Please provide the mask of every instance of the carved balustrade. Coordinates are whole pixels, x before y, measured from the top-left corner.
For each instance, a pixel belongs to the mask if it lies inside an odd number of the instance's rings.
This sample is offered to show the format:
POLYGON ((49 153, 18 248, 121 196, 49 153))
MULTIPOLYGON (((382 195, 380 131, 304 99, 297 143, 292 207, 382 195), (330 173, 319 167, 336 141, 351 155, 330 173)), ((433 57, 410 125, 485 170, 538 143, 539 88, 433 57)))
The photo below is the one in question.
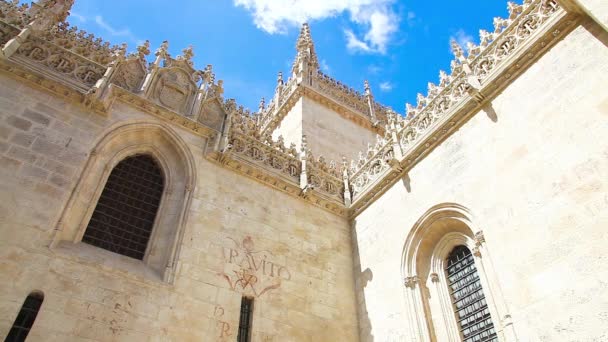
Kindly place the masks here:
POLYGON ((369 117, 369 108, 367 100, 364 95, 352 88, 326 75, 319 71, 317 76, 313 78, 312 87, 327 96, 355 111, 369 117))
POLYGON ((344 182, 342 178, 342 170, 338 167, 334 161, 326 162, 324 158, 320 157, 316 159, 310 154, 307 157, 307 170, 308 184, 312 185, 316 191, 318 191, 331 198, 343 203, 344 199, 344 182))
POLYGON ((10 25, 20 29, 24 27, 31 22, 32 19, 28 13, 30 6, 24 3, 22 4, 17 0, 11 1, 0 1, 0 20, 10 25))
POLYGON ((436 122, 447 114, 452 112, 464 101, 474 99, 478 102, 484 100, 479 95, 479 91, 487 81, 493 79, 495 72, 501 68, 506 60, 528 41, 531 36, 561 8, 555 0, 525 0, 522 5, 509 3, 509 19, 494 18, 495 32, 480 31, 480 45, 469 44, 467 56, 457 44, 453 43, 453 48, 456 59, 451 63, 451 75, 441 72, 439 86, 429 82, 428 96, 418 95, 417 107, 407 105, 406 121, 401 120, 396 136, 397 142, 389 136, 382 147, 370 149, 367 154, 361 154, 360 161, 353 161, 349 179, 352 189, 353 202, 368 188, 385 175, 392 168, 389 162, 392 158, 391 154, 395 145, 399 146, 403 152, 403 160, 407 159, 417 144, 431 133, 436 122))
POLYGON ((294 185, 299 183, 301 168, 301 163, 295 148, 286 148, 282 145, 271 141, 263 140, 251 135, 242 133, 244 132, 237 128, 230 136, 231 153, 239 157, 257 165, 265 169, 278 174, 292 181, 294 185))
POLYGON ((191 48, 183 50, 183 55, 173 58, 168 54, 166 42, 158 49, 154 63, 148 63, 149 42, 139 47, 136 52, 127 55, 125 46, 112 46, 103 40, 69 25, 64 20, 71 0, 43 2, 48 7, 22 5, 17 1, 0 1, 0 41, 3 58, 37 72, 54 82, 66 85, 84 97, 83 104, 101 98, 110 86, 116 87, 121 99, 125 98, 144 109, 173 120, 174 116, 182 116, 180 123, 197 131, 201 126, 219 136, 216 152, 223 155, 228 154, 254 167, 263 178, 279 175, 285 185, 302 191, 304 197, 309 196, 307 190, 314 189, 310 200, 342 215, 345 207, 339 203, 353 204, 376 185, 400 173, 409 161, 420 155, 420 146, 430 147, 429 137, 442 138, 438 131, 446 132, 444 123, 455 118, 457 113, 473 108, 470 103, 482 104, 490 88, 512 76, 504 70, 513 66, 514 55, 537 44, 535 34, 539 31, 545 32, 556 13, 565 13, 556 0, 524 0, 522 4, 508 3, 509 18, 494 18, 494 32, 480 30, 480 45, 470 43, 464 48, 453 42, 452 47, 455 56, 449 74, 440 70, 438 84, 429 83, 427 95, 418 94, 416 106, 406 104, 406 117, 397 116, 388 108, 374 101, 367 83, 364 95, 317 70, 306 85, 332 99, 345 107, 378 123, 387 124, 384 137, 380 137, 347 169, 336 167, 335 163, 313 158, 308 151, 303 158, 294 146, 285 147, 282 138, 274 142, 270 137, 271 131, 285 113, 285 103, 301 88, 297 77, 291 77, 284 83, 280 73, 274 98, 267 107, 262 102, 258 113, 252 114, 230 101, 224 101, 222 81, 216 82, 210 65, 203 70, 195 70, 192 62, 193 52, 191 48), (61 11, 51 13, 48 6, 64 6, 61 11))

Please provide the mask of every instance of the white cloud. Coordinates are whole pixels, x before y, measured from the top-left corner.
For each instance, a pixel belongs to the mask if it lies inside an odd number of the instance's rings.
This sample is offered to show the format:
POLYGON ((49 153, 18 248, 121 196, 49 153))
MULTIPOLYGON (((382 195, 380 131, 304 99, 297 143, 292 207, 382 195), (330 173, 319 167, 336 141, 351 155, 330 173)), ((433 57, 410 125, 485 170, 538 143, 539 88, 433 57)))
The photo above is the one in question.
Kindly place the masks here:
POLYGON ((76 12, 71 11, 70 13, 70 17, 72 17, 76 19, 80 22, 83 23, 87 22, 87 18, 84 16, 76 12))
POLYGON ((358 38, 357 37, 352 31, 347 29, 348 30, 344 30, 345 35, 347 40, 347 48, 351 51, 358 51, 369 52, 372 50, 367 43, 366 43, 358 38))
POLYGON ((373 65, 369 65, 367 69, 368 73, 372 75, 376 75, 380 73, 382 70, 383 69, 379 66, 375 65, 371 64, 373 65))
POLYGON ((465 50, 468 42, 473 42, 474 39, 472 35, 467 34, 463 29, 459 29, 455 34, 450 37, 450 41, 454 40, 455 41, 465 50))
POLYGON ((379 86, 380 90, 384 92, 390 92, 393 88, 394 87, 393 84, 387 81, 380 83, 379 86))
POLYGON ((399 19, 392 7, 395 0, 293 0, 289 1, 281 0, 233 0, 236 6, 241 6, 252 13, 255 25, 259 28, 269 33, 284 33, 290 26, 297 26, 305 22, 324 19, 337 16, 343 13, 348 13, 351 21, 357 29, 348 28, 344 30, 347 40, 347 46, 353 51, 358 51, 380 53, 385 53, 392 35, 397 31, 399 19), (356 32, 363 32, 361 37, 357 37, 356 32))
POLYGON ((321 70, 326 73, 330 72, 331 69, 327 63, 325 59, 322 59, 320 63, 321 70))
POLYGON ((94 19, 96 24, 113 36, 122 37, 124 37, 134 42, 135 42, 139 41, 128 28, 121 29, 117 29, 112 26, 105 21, 102 16, 97 15, 94 19))

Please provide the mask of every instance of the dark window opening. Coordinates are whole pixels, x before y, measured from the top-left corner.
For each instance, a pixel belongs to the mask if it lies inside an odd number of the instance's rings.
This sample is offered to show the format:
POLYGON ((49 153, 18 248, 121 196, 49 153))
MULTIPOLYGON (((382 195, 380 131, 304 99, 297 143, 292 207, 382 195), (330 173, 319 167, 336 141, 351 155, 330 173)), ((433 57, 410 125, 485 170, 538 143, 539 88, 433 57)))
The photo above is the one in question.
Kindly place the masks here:
POLYGON ((25 341, 28 334, 32 327, 41 306, 45 296, 40 292, 32 292, 25 300, 4 342, 21 342, 25 341))
POLYGON ((243 297, 241 304, 239 327, 237 339, 237 342, 249 342, 251 339, 251 331, 253 308, 253 298, 243 297))
POLYGON ((498 341, 497 335, 491 319, 489 311, 471 251, 466 246, 456 246, 448 257, 446 269, 452 301, 454 306, 457 322, 463 338, 463 342, 491 342, 498 341))
POLYGON ((123 255, 137 259, 143 259, 152 230, 164 188, 164 180, 161 170, 154 159, 150 156, 144 155, 136 155, 122 160, 112 171, 103 190, 84 235, 82 241, 89 244, 123 255))

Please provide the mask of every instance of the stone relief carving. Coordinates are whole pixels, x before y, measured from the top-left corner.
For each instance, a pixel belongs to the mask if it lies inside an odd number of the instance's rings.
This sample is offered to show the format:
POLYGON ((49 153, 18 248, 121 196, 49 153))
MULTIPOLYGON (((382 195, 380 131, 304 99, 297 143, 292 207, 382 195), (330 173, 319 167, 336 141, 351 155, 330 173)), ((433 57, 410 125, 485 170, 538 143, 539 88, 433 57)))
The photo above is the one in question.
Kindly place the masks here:
POLYGON ((511 55, 561 7, 555 0, 527 0, 521 5, 510 2, 508 7, 510 15, 508 19, 494 18, 495 32, 480 31, 480 45, 468 44, 468 55, 456 42, 452 42, 452 50, 456 58, 451 62, 451 75, 441 71, 439 86, 429 82, 428 96, 418 95, 417 107, 406 103, 406 120, 398 118, 395 127, 397 127, 396 138, 388 137, 383 146, 376 145, 368 149, 367 153, 361 153, 359 160, 351 163, 349 183, 353 186, 353 201, 386 174, 390 167, 387 161, 395 142, 401 149, 404 155, 413 149, 414 145, 433 128, 435 123, 466 97, 470 95, 478 101, 477 89, 507 57, 511 55))
MULTIPOLYGON (((36 71, 44 77, 36 81, 54 92, 77 98, 85 105, 103 112, 112 101, 101 100, 109 83, 125 89, 113 95, 195 131, 210 128, 217 132, 220 139, 214 152, 221 152, 220 161, 232 156, 242 162, 257 168, 256 179, 276 185, 285 180, 290 184, 299 184, 303 193, 312 189, 333 204, 322 203, 325 208, 340 206, 344 209, 387 183, 409 163, 422 155, 420 145, 429 148, 428 136, 438 137, 448 131, 444 128, 438 129, 438 121, 450 119, 460 104, 473 100, 480 104, 484 99, 483 88, 514 61, 513 56, 524 47, 538 50, 561 33, 559 27, 569 27, 571 22, 564 20, 559 26, 550 19, 565 13, 556 0, 524 0, 522 4, 508 3, 509 18, 494 18, 494 31, 480 30, 480 45, 468 44, 464 48, 452 42, 454 56, 449 73, 440 70, 438 84, 429 83, 427 95, 417 94, 417 105, 406 104, 406 117, 399 116, 374 100, 368 82, 364 84, 365 92, 361 93, 321 72, 308 25, 303 26, 296 48, 297 54, 290 77, 284 82, 282 73, 278 75, 274 97, 268 104, 262 100, 257 113, 251 113, 224 99, 222 81, 216 82, 211 65, 197 71, 192 64, 193 50, 187 47, 181 56, 172 59, 168 52, 168 43, 164 42, 156 52, 154 62, 148 65, 149 41, 138 47, 137 52, 126 55, 126 46, 113 46, 99 38, 68 24, 65 19, 73 1, 66 0, 56 1, 44 0, 29 6, 15 1, 0 1, 0 42, 4 47, 2 55, 10 61, 36 71), (338 109, 360 114, 364 121, 378 127, 382 135, 355 159, 339 168, 333 162, 324 160, 322 156, 314 157, 306 150, 303 155, 292 146, 286 147, 281 137, 275 142, 269 136, 294 100, 303 93, 303 85, 310 94, 317 93, 339 104, 338 109), (549 22, 556 25, 549 40, 541 42, 536 33, 548 28, 549 22)), ((16 73, 16 69, 11 66, 3 69, 16 73)))
POLYGON ((146 74, 146 71, 145 67, 140 60, 136 59, 132 59, 120 64, 117 70, 115 75, 112 80, 112 83, 132 92, 138 92, 142 84, 146 74))
POLYGON ((201 108, 201 113, 199 117, 199 122, 200 122, 219 131, 221 130, 226 114, 223 107, 216 99, 212 99, 204 102, 201 108))
POLYGON ((17 51, 16 57, 21 58, 38 67, 41 71, 55 73, 59 75, 84 89, 91 88, 104 73, 106 68, 101 65, 93 63, 78 55, 65 53, 65 51, 57 46, 38 39, 33 39, 22 44, 17 51))
POLYGON ((191 79, 188 73, 178 68, 171 68, 161 70, 155 85, 152 91, 152 99, 156 100, 164 106, 179 113, 185 113, 191 103, 196 87, 194 83, 191 79))

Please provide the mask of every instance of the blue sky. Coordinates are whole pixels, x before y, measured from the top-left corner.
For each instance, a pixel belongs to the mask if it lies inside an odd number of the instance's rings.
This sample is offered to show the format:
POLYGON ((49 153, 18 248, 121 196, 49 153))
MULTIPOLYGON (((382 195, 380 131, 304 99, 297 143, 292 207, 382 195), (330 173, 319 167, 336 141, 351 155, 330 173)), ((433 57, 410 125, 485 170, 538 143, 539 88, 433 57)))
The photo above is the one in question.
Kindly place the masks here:
POLYGON ((202 69, 212 63, 217 79, 224 79, 225 96, 255 110, 260 98, 273 96, 278 70, 288 75, 295 52, 295 43, 301 22, 309 21, 317 53, 324 72, 356 89, 363 90, 363 80, 368 79, 376 99, 402 113, 406 101, 415 104, 418 91, 425 95, 428 81, 437 82, 439 69, 448 70, 452 57, 448 43, 452 37, 460 42, 477 41, 479 28, 492 29, 492 19, 497 16, 506 17, 506 1, 498 0, 439 1, 417 0, 400 1, 392 0, 167 0, 76 0, 69 22, 116 44, 126 42, 132 51, 140 41, 150 39, 152 52, 165 40, 169 41, 171 54, 176 57, 188 45, 194 46, 196 68, 202 69))

